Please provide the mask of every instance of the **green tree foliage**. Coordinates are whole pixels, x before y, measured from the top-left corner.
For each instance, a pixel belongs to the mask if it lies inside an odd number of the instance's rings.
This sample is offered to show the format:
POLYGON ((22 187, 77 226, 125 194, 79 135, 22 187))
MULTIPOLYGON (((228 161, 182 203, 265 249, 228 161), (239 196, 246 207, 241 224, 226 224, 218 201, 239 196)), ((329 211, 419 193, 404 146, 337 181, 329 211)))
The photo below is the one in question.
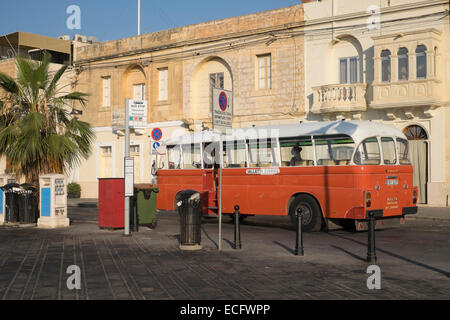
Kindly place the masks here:
POLYGON ((0 98, 0 156, 5 156, 10 169, 19 176, 25 176, 26 181, 38 187, 39 182, 39 174, 54 173, 65 173, 90 155, 92 142, 95 136, 90 124, 79 120, 71 115, 74 103, 78 103, 85 107, 87 94, 79 92, 65 93, 58 83, 68 67, 64 65, 52 75, 49 73, 50 61, 50 55, 44 55, 41 61, 33 61, 20 57, 16 58, 17 78, 15 79, 0 72, 0 91, 4 91, 0 98))

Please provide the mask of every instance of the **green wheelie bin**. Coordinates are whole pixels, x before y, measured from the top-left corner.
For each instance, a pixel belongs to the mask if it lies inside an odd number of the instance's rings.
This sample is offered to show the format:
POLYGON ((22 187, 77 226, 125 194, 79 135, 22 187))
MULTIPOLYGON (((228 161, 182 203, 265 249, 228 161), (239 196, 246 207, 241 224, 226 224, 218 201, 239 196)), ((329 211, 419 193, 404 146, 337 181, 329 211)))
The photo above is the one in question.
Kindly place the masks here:
POLYGON ((135 186, 136 207, 137 213, 138 225, 145 226, 152 228, 156 228, 156 214, 157 194, 159 190, 155 185, 147 184, 139 184, 135 186))

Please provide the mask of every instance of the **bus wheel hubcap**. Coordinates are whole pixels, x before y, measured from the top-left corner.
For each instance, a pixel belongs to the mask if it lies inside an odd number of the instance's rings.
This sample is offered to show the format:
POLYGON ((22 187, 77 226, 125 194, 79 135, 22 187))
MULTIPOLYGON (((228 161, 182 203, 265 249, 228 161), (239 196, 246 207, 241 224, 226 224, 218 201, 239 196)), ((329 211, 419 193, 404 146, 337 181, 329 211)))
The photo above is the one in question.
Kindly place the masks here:
POLYGON ((302 224, 305 225, 310 223, 312 219, 312 212, 311 208, 307 205, 303 204, 301 204, 296 208, 298 208, 302 209, 303 215, 303 219, 302 224))

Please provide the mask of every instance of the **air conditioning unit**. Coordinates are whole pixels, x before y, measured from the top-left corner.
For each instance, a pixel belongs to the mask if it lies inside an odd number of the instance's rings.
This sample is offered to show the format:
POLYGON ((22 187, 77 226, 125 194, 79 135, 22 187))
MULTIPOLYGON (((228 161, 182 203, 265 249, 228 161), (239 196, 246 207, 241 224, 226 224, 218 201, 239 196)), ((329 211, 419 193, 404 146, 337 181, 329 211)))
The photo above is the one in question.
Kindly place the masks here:
POLYGON ((70 36, 68 35, 62 35, 58 37, 58 39, 70 41, 70 36))

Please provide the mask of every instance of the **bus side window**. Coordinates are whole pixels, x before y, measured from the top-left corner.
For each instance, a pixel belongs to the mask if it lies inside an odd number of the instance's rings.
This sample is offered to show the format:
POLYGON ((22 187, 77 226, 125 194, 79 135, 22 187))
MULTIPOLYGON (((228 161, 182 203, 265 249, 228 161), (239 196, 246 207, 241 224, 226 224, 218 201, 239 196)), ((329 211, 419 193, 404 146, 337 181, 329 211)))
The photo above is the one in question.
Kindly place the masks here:
POLYGON ((354 142, 352 138, 348 136, 332 136, 328 137, 320 137, 314 138, 315 142, 316 150, 316 154, 318 161, 318 166, 334 166, 349 165, 355 146, 354 142))
POLYGON ((181 169, 181 149, 179 145, 175 146, 169 146, 167 147, 168 157, 168 161, 169 161, 168 165, 168 169, 181 169))
POLYGON ((293 167, 314 166, 314 152, 311 139, 309 137, 291 138, 280 139, 281 167, 293 167))
POLYGON ((363 141, 359 146, 355 154, 354 159, 355 164, 360 165, 379 165, 381 162, 381 157, 380 150, 377 138, 373 137, 372 138, 368 138, 363 141))
POLYGON ((258 141, 253 140, 249 141, 248 148, 249 146, 249 167, 266 167, 277 166, 276 156, 275 156, 277 149, 275 143, 269 139, 263 139, 258 141))
POLYGON ((202 165, 201 153, 199 144, 194 144, 190 145, 183 145, 183 161, 184 169, 201 169, 202 165))
POLYGON ((224 157, 223 162, 225 168, 243 168, 247 166, 246 159, 246 146, 245 141, 228 141, 223 143, 224 151, 223 155, 224 157))

